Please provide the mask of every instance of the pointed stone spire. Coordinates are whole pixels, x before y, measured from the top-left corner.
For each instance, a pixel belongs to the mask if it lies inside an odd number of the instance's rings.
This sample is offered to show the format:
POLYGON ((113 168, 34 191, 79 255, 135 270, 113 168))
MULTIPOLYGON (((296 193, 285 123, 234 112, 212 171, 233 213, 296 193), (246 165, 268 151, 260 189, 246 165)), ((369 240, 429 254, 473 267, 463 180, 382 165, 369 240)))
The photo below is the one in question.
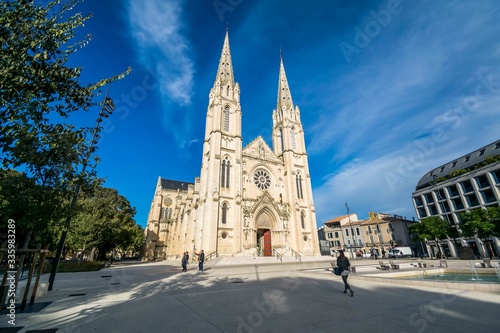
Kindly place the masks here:
POLYGON ((230 50, 229 43, 228 30, 226 27, 226 33, 224 42, 222 52, 219 63, 215 82, 219 81, 223 85, 228 84, 234 85, 234 78, 233 69, 230 50))
POLYGON ((283 59, 281 55, 281 50, 280 53, 280 69, 279 78, 278 91, 277 110, 282 110, 283 108, 288 109, 293 109, 293 103, 287 79, 284 68, 283 59))

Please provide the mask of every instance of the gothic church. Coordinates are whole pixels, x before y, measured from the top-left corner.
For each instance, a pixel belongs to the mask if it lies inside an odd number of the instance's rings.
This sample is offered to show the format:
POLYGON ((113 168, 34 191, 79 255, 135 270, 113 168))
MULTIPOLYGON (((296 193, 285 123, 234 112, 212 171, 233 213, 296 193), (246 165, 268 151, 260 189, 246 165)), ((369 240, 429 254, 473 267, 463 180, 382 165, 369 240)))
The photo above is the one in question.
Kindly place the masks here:
POLYGON ((209 94, 201 170, 201 174, 193 183, 189 183, 159 178, 148 217, 146 230, 145 259, 177 259, 187 250, 190 254, 204 250, 206 256, 272 256, 278 253, 283 256, 311 256, 320 255, 315 212, 303 129, 300 118, 300 110, 293 103, 282 59, 280 61, 277 106, 273 113, 272 148, 259 136, 246 146, 242 147, 242 112, 240 102, 240 88, 234 77, 227 30, 214 84, 209 94))

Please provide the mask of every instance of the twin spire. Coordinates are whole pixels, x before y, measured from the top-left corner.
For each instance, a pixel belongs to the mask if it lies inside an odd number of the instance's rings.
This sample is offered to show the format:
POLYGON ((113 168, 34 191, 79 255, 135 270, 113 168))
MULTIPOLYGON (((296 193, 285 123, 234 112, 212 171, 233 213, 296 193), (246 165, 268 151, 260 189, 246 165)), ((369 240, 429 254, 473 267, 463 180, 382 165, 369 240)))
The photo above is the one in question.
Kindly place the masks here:
POLYGON ((219 63, 216 78, 216 82, 219 81, 223 85, 229 84, 234 85, 234 77, 232 63, 230 50, 229 43, 228 31, 226 28, 226 33, 223 46, 222 52, 219 63))
POLYGON ((277 110, 288 109, 293 109, 293 103, 284 67, 283 60, 280 53, 280 65, 279 78, 278 87, 277 110))
MULTIPOLYGON (((228 85, 226 84, 234 85, 234 76, 231 56, 229 42, 228 29, 226 29, 226 33, 216 76, 216 82, 219 81, 221 85, 228 85)), ((278 89, 277 110, 281 110, 284 108, 289 109, 293 109, 293 103, 287 79, 284 68, 282 56, 280 51, 280 65, 278 89)))

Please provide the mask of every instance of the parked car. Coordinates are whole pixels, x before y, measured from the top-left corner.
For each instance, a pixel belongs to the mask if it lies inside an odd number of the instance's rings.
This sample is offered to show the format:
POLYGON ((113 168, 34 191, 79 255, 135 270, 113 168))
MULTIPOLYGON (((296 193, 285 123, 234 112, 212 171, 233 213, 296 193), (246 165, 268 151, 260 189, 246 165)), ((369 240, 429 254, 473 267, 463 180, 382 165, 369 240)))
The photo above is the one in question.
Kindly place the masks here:
POLYGON ((396 247, 390 250, 389 251, 389 255, 388 253, 389 258, 394 258, 392 259, 401 258, 411 258, 413 255, 410 247, 396 247))

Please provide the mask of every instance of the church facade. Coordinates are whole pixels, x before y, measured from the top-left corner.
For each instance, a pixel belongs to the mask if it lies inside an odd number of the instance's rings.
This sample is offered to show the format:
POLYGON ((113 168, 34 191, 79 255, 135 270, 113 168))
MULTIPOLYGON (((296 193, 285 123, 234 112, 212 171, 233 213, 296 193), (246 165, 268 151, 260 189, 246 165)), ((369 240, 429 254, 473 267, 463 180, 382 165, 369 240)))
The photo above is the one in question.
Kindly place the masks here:
POLYGON ((272 148, 259 136, 246 146, 242 147, 242 112, 240 102, 240 88, 234 77, 228 35, 226 31, 221 55, 214 84, 209 94, 201 170, 200 176, 190 183, 158 178, 145 232, 145 259, 177 259, 187 250, 190 254, 204 250, 206 255, 231 256, 272 256, 278 253, 283 256, 309 256, 320 255, 315 212, 304 134, 298 106, 293 103, 282 59, 280 61, 277 106, 273 113, 272 148))

